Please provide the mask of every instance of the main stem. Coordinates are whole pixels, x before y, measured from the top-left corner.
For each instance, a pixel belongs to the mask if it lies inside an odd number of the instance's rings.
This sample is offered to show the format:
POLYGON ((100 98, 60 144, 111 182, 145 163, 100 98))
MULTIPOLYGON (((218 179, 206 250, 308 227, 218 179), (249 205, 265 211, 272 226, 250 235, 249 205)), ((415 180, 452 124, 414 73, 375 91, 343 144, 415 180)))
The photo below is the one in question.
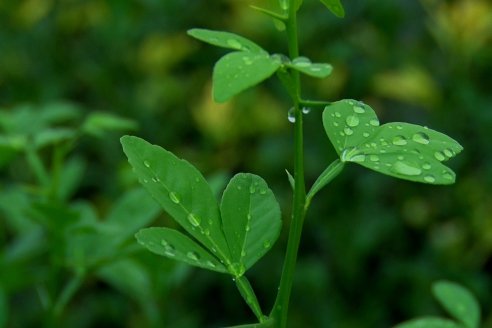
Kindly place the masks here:
MULTIPOLYGON (((295 115, 294 136, 295 151, 294 172, 294 178, 295 180, 294 189, 293 210, 286 255, 283 268, 279 289, 275 303, 270 316, 275 320, 275 326, 281 328, 286 328, 289 302, 293 283, 298 250, 302 233, 302 229, 305 213, 305 207, 306 195, 304 175, 303 128, 303 116, 300 105, 300 79, 299 72, 293 70, 292 72, 295 94, 291 94, 294 104, 295 115)), ((294 1, 290 0, 289 17, 286 26, 290 58, 295 58, 299 56, 297 29, 297 14, 294 1)))

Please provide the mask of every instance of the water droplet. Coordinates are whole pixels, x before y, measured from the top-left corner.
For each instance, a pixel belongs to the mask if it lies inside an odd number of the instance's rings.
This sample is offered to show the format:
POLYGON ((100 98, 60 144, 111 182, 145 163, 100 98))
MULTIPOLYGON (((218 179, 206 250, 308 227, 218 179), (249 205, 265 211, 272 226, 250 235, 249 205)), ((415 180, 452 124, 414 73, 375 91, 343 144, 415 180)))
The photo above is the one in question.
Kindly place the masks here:
POLYGON ((261 195, 265 195, 267 192, 267 190, 265 189, 261 189, 260 192, 261 195))
POLYGON ((256 191, 256 189, 254 185, 251 185, 249 188, 249 190, 250 194, 254 194, 256 191))
POLYGON ((449 173, 450 172, 445 172, 443 175, 444 178, 449 180, 453 180, 454 178, 453 174, 449 173))
POLYGON ((407 144, 407 141, 405 137, 398 135, 393 138, 392 142, 394 145, 403 146, 407 144))
POLYGON ((349 160, 349 161, 354 162, 364 162, 366 158, 366 155, 362 154, 357 154, 359 155, 352 156, 349 160))
POLYGON ((342 115, 338 112, 333 113, 335 114, 335 117, 340 118, 341 116, 342 115))
POLYGON ((375 155, 370 155, 369 157, 370 161, 375 162, 379 161, 379 156, 375 155))
POLYGON ((395 162, 392 168, 395 172, 401 174, 409 176, 417 176, 419 175, 423 172, 420 168, 413 165, 412 164, 399 161, 398 161, 396 162, 395 162))
POLYGON ((251 228, 250 225, 246 225, 245 230, 247 232, 249 232, 251 228))
POLYGON ((345 133, 341 131, 339 133, 340 136, 344 137, 345 135, 345 133))
POLYGON ((396 127, 398 130, 402 130, 403 128, 401 125, 397 125, 396 127))
POLYGON ((299 58, 295 58, 292 62, 295 66, 302 68, 308 67, 312 65, 311 61, 308 58, 304 57, 297 57, 299 58))
POLYGON ((263 243, 263 247, 266 249, 270 248, 271 246, 271 242, 267 240, 268 241, 264 241, 263 243))
POLYGON ((373 126, 379 126, 379 121, 377 119, 373 119, 369 121, 369 124, 373 126))
POLYGON ((355 127, 359 125, 359 119, 358 117, 354 115, 351 115, 346 118, 346 124, 350 127, 355 127))
POLYGON ((339 123, 337 122, 333 122, 333 126, 338 127, 339 125, 339 123))
POLYGON ((242 49, 242 46, 240 42, 234 39, 228 39, 227 42, 228 46, 232 47, 230 48, 239 49, 237 50, 242 49))
POLYGON ((199 217, 192 213, 190 213, 187 217, 188 221, 192 224, 192 226, 196 227, 200 225, 201 221, 201 219, 199 217))
POLYGON ((432 175, 427 175, 425 176, 424 177, 424 181, 429 182, 427 183, 431 183, 435 182, 435 177, 432 175))
POLYGON ((435 152, 434 156, 435 156, 436 159, 440 161, 443 161, 447 158, 440 152, 435 152))
POLYGON ((154 177, 153 176, 152 181, 156 183, 160 182, 160 178, 158 177, 154 177))
POLYGON ((180 203, 180 199, 177 193, 173 192, 169 192, 169 197, 172 202, 176 204, 179 204, 180 203))
POLYGON ((427 144, 429 144, 430 140, 429 136, 426 133, 420 132, 413 135, 412 140, 418 143, 426 145, 427 144))
POLYGON ((344 129, 344 133, 349 136, 353 134, 353 130, 347 127, 345 128, 344 129))
POLYGON ((141 180, 144 182, 142 183, 146 183, 150 182, 146 179, 141 180))
POLYGON ((309 114, 311 112, 311 108, 309 107, 303 107, 302 109, 302 113, 305 114, 309 114))
POLYGON ((246 253, 243 249, 241 252, 241 257, 245 257, 246 255, 246 253))
POLYGON ((206 263, 209 267, 214 268, 217 266, 212 262, 208 260, 206 263))
POLYGON ((203 233, 207 236, 211 235, 210 234, 210 230, 208 228, 204 230, 203 233))
POLYGON ((150 168, 150 164, 146 159, 143 163, 145 167, 150 168))
POLYGON ((404 160, 404 156, 400 156, 402 155, 398 156, 397 155, 397 159, 401 161, 404 160))
POLYGON ((191 252, 187 252, 186 256, 190 259, 196 261, 200 260, 199 259, 199 255, 197 253, 193 252, 189 251, 191 252))
POLYGON ((367 138, 368 137, 371 135, 367 132, 365 132, 364 131, 363 136, 367 138))
POLYGON ((354 106, 353 109, 355 113, 361 114, 365 113, 365 109, 363 107, 359 106, 354 106))
POLYGON ((253 60, 249 57, 245 56, 242 58, 244 62, 246 65, 250 65, 253 64, 253 60))
POLYGON ((248 213, 247 215, 247 219, 248 221, 252 219, 252 217, 251 213, 248 213))
POLYGON ((288 114, 288 121, 291 123, 295 123, 296 120, 295 115, 295 108, 293 107, 289 109, 288 114))
POLYGON ((450 149, 446 149, 442 152, 444 152, 444 155, 450 158, 454 156, 455 155, 454 151, 453 151, 450 149))
POLYGON ((161 245, 164 247, 170 246, 169 245, 169 244, 166 240, 162 239, 161 241, 161 245))
POLYGON ((425 170, 429 170, 431 169, 431 165, 428 163, 424 163, 422 166, 423 169, 425 170))

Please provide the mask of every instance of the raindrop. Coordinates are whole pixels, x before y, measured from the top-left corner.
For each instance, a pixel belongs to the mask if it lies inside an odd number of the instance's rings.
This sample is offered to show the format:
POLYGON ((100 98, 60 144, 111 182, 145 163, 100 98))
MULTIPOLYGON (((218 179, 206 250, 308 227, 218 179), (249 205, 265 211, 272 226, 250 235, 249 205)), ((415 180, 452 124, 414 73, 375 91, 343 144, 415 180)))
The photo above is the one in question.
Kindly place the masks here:
POLYGON ((265 195, 267 191, 266 189, 261 189, 260 192, 261 195, 265 195))
POLYGON ((309 107, 303 107, 302 109, 302 113, 305 114, 309 114, 311 112, 311 108, 309 107))
POLYGON ((404 156, 398 156, 397 159, 401 161, 404 160, 404 156))
POLYGON ((256 190, 255 186, 251 185, 249 188, 249 190, 250 194, 254 194, 256 191, 256 190))
POLYGON ((143 163, 145 167, 150 168, 150 164, 146 159, 143 163))
POLYGON ((192 213, 190 213, 187 217, 188 221, 195 227, 199 226, 201 222, 201 219, 199 217, 192 213))
POLYGON ((440 152, 435 152, 434 156, 435 156, 436 159, 440 161, 443 161, 447 158, 440 152))
POLYGON ((397 161, 393 166, 392 168, 395 172, 403 175, 412 176, 417 176, 421 174, 423 171, 419 168, 411 164, 399 161, 397 161))
POLYGON ((150 182, 146 179, 141 180, 144 182, 142 183, 146 183, 150 182))
POLYGON ((397 125, 396 127, 398 130, 402 130, 403 128, 401 125, 397 125))
POLYGON ((246 56, 245 56, 242 58, 244 62, 246 65, 250 65, 254 63, 253 62, 251 58, 246 56))
POLYGON ((369 157, 370 161, 375 162, 379 161, 379 157, 376 155, 370 155, 369 157))
POLYGON ((443 175, 444 178, 449 180, 453 180, 454 178, 454 177, 451 173, 447 172, 446 171, 443 175))
POLYGON ((364 162, 366 158, 366 155, 362 154, 357 154, 359 155, 352 156, 350 159, 350 161, 355 162, 364 162))
POLYGON ((435 182, 435 177, 432 175, 427 175, 425 176, 424 177, 424 181, 429 182, 427 183, 431 183, 435 182))
POLYGON ((346 124, 350 127, 355 127, 359 125, 359 119, 358 117, 354 115, 351 115, 346 118, 346 124))
POLYGON ((364 131, 363 136, 367 138, 368 137, 371 135, 367 132, 365 132, 364 131))
POLYGON ((424 163, 422 166, 422 168, 426 170, 430 170, 431 169, 431 165, 428 163, 424 163))
POLYGON ((251 228, 250 225, 246 225, 245 230, 247 232, 249 232, 251 228))
POLYGON ((295 58, 292 62, 295 66, 302 68, 308 67, 312 65, 311 61, 308 58, 304 57, 297 57, 299 58, 295 58))
POLYGON ((454 156, 456 154, 450 149, 446 149, 443 151, 446 156, 450 158, 454 156))
POLYGON ((245 257, 246 255, 246 253, 243 249, 241 252, 241 257, 245 257))
POLYGON ((339 125, 339 123, 337 122, 333 122, 333 125, 336 127, 340 126, 339 125))
POLYGON ((354 106, 353 109, 355 113, 361 114, 365 113, 365 109, 363 107, 359 106, 354 106))
POLYGON ((392 142, 394 145, 403 146, 407 144, 407 141, 405 137, 398 135, 393 138, 392 142))
POLYGON ((353 134, 353 130, 347 127, 345 128, 344 129, 344 133, 349 136, 353 134))
POLYGON ((289 109, 288 114, 288 120, 290 123, 294 123, 296 122, 295 113, 295 108, 293 107, 289 109))
POLYGON ((252 219, 252 217, 251 213, 248 213, 247 215, 247 219, 248 221, 252 219))
POLYGON ((379 126, 379 121, 377 119, 373 119, 371 120, 370 120, 369 124, 373 126, 379 126))
POLYGON ((206 263, 209 267, 214 268, 217 266, 212 262, 208 260, 206 263))
POLYGON ((162 239, 161 241, 161 245, 164 247, 168 247, 170 245, 166 240, 162 239))
POLYGON ((338 112, 335 112, 335 117, 340 118, 341 116, 342 115, 338 112))
POLYGON ((266 249, 270 248, 271 246, 271 242, 267 240, 268 241, 264 241, 263 243, 263 247, 266 249))
POLYGON ((426 145, 427 144, 429 144, 430 140, 429 136, 426 133, 420 132, 413 135, 412 140, 418 143, 426 145))
POLYGON ((230 48, 238 49, 242 49, 242 46, 240 42, 234 39, 228 39, 227 42, 228 46, 232 47, 230 48))
POLYGON ((200 260, 199 259, 199 255, 197 253, 193 252, 189 251, 191 252, 187 252, 186 256, 190 259, 196 261, 200 260))
POLYGON ((152 181, 156 183, 160 182, 160 178, 158 177, 154 177, 153 176, 152 181))

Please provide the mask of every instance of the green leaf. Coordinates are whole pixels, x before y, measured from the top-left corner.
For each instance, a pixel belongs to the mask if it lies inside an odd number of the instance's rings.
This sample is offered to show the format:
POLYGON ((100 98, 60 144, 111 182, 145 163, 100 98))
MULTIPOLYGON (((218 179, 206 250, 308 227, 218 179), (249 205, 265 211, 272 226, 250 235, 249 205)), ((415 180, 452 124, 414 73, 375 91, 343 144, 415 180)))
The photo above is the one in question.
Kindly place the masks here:
POLYGON ((342 170, 344 166, 344 162, 337 159, 326 168, 316 180, 308 193, 306 197, 309 202, 312 199, 317 192, 318 192, 338 175, 342 170))
POLYGON ((138 242, 152 252, 159 255, 163 256, 195 266, 206 269, 223 273, 228 272, 225 266, 214 256, 185 235, 176 230, 162 227, 153 227, 140 230, 136 235, 138 242))
POLYGON ((221 204, 221 212, 224 231, 229 247, 234 264, 238 265, 240 275, 249 268, 266 253, 277 239, 279 235, 281 227, 281 215, 279 206, 272 191, 268 187, 265 181, 260 177, 252 174, 240 173, 233 177, 224 192, 221 204))
POLYGON ((419 318, 408 321, 400 324, 393 328, 463 328, 462 326, 450 320, 437 317, 422 317, 424 318, 419 318))
POLYGON ((463 323, 468 328, 475 328, 479 327, 480 319, 480 309, 477 301, 473 295, 465 288, 455 283, 448 281, 439 281, 433 284, 432 290, 434 295, 439 301, 442 306, 455 318, 463 323))
POLYGON ((290 187, 291 185, 292 190, 295 190, 295 180, 291 173, 286 169, 287 170, 285 170, 289 181, 290 187))
POLYGON ((340 1, 341 0, 320 0, 334 15, 340 18, 343 18, 345 15, 345 11, 340 1))
POLYGON ((0 284, 0 328, 6 327, 7 326, 7 322, 9 318, 9 306, 8 301, 9 299, 7 294, 4 290, 0 284))
POLYGON ((381 173, 395 177, 412 181, 433 184, 452 184, 455 180, 455 173, 442 163, 462 151, 462 146, 451 138, 439 132, 417 125, 395 122, 379 126, 379 121, 373 109, 367 105, 354 100, 341 100, 326 107, 323 114, 323 123, 327 134, 343 162, 354 162, 381 173))
POLYGON ((312 63, 309 58, 305 57, 299 57, 294 59, 293 59, 291 63, 286 63, 286 67, 287 66, 298 71, 310 76, 318 78, 324 78, 330 75, 332 71, 332 65, 325 63, 312 63))
POLYGON ((213 75, 213 95, 216 102, 224 102, 239 93, 261 82, 269 77, 281 66, 281 62, 277 57, 273 57, 266 53, 257 53, 241 51, 230 53, 222 57, 215 65, 213 75))
POLYGON ((124 118, 111 114, 103 112, 92 112, 86 119, 83 125, 82 130, 86 133, 93 136, 100 137, 106 132, 115 131, 128 131, 135 130, 137 126, 136 122, 132 120, 124 118))
POLYGON ((121 138, 124 151, 140 182, 161 206, 168 213, 191 235, 223 260, 227 262, 230 258, 228 249, 224 235, 221 229, 221 224, 218 206, 213 193, 203 176, 196 168, 186 161, 178 158, 170 152, 158 146, 149 143, 142 139, 131 136, 125 136, 121 138))
POLYGON ((47 128, 34 135, 34 139, 33 141, 36 148, 41 148, 45 146, 59 143, 68 140, 72 139, 76 136, 76 132, 74 129, 64 128, 47 128))
POLYGON ((195 28, 187 31, 188 35, 189 35, 201 41, 220 47, 243 51, 249 52, 262 53, 266 53, 262 48, 252 41, 236 34, 228 32, 221 31, 217 31, 205 29, 201 29, 195 28))

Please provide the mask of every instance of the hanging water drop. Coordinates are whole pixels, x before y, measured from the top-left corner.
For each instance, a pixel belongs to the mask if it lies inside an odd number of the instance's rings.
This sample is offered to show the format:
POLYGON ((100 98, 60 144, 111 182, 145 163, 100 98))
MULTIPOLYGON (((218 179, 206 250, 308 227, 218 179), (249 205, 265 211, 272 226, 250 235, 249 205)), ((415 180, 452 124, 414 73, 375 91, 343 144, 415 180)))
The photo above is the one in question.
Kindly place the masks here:
POLYGON ((294 123, 296 122, 295 113, 295 108, 293 107, 289 109, 287 118, 290 123, 294 123))
POLYGON ((192 224, 192 226, 196 227, 200 225, 201 221, 201 219, 199 217, 192 213, 190 213, 187 217, 188 221, 192 224))
POLYGON ((346 118, 346 124, 350 127, 355 127, 359 125, 359 121, 360 122, 358 117, 354 115, 351 115, 346 118))
POLYGON ((392 139, 392 142, 394 145, 403 146, 407 144, 407 142, 406 138, 400 135, 396 136, 392 139))
POLYGON ((309 107, 303 107, 302 109, 302 113, 306 115, 310 113, 311 112, 311 108, 309 107))
POLYGON ((413 135, 412 140, 418 143, 426 145, 427 144, 429 144, 430 140, 429 136, 426 133, 420 132, 413 135))

